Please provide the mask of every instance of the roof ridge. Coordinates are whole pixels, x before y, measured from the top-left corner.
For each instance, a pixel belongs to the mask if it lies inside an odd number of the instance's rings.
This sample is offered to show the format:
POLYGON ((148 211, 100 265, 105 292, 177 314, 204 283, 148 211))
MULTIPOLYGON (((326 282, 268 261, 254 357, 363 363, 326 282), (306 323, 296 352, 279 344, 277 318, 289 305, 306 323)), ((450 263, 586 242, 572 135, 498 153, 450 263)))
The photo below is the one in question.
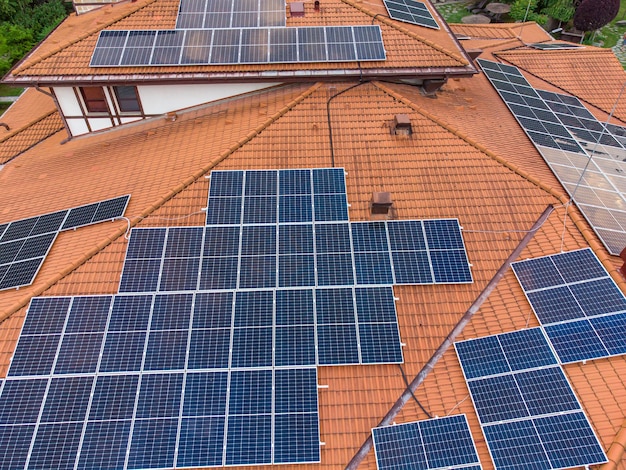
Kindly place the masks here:
POLYGON ((2 137, 0 139, 0 144, 1 144, 12 138, 18 134, 26 130, 30 127, 36 124, 49 117, 55 113, 59 114, 57 109, 54 109, 41 116, 36 118, 17 129, 11 131, 2 137))
POLYGON ((106 21, 102 24, 98 24, 97 26, 67 42, 38 57, 31 62, 25 62, 11 70, 11 75, 19 74, 33 66, 38 64, 47 59, 69 47, 76 44, 85 39, 122 20, 157 1, 158 0, 146 0, 146 1, 129 10, 122 15, 106 21))
MULTIPOLYGON (((457 136, 467 143, 486 155, 509 169, 547 193, 552 196, 564 206, 570 201, 569 197, 563 192, 559 192, 554 188, 545 184, 523 170, 509 162, 473 140, 468 136, 426 111, 418 107, 412 102, 400 94, 391 89, 381 82, 377 81, 372 83, 384 92, 411 108, 423 116, 457 136)), ((574 205, 575 211, 569 211, 569 215, 576 227, 606 268, 609 273, 612 273, 612 277, 621 287, 626 289, 626 281, 618 275, 611 259, 603 245, 598 240, 594 232, 588 225, 586 221, 579 212, 577 207, 574 205)))
MULTIPOLYGON (((595 55, 600 53, 609 54, 614 54, 611 49, 600 48, 593 46, 586 45, 581 48, 546 50, 542 50, 541 53, 546 55, 551 54, 589 54, 591 53, 595 55)), ((504 51, 500 51, 493 54, 514 54, 516 53, 524 55, 533 54, 537 55, 537 50, 531 48, 527 49, 523 49, 511 49, 504 51)), ((540 43, 546 42, 550 42, 547 40, 540 43)))
POLYGON ((58 273, 50 280, 40 287, 28 293, 23 297, 17 300, 13 306, 9 307, 5 313, 0 315, 0 324, 27 305, 32 298, 40 295, 77 269, 115 241, 126 234, 129 230, 184 190, 204 176, 212 169, 254 138, 283 116, 294 107, 299 104, 322 86, 322 82, 316 82, 297 96, 290 102, 271 116, 263 123, 256 127, 240 140, 199 170, 187 178, 180 184, 161 197, 156 203, 146 209, 132 220, 129 220, 114 233, 88 251, 78 260, 58 273))
POLYGON ((369 16, 374 20, 375 19, 382 22, 386 25, 399 31, 404 34, 409 36, 414 39, 419 41, 428 46, 444 54, 453 59, 458 61, 463 65, 470 65, 469 61, 461 55, 454 54, 439 45, 424 38, 400 25, 397 24, 389 18, 373 12, 357 4, 352 0, 339 0, 342 2, 352 7, 369 16))

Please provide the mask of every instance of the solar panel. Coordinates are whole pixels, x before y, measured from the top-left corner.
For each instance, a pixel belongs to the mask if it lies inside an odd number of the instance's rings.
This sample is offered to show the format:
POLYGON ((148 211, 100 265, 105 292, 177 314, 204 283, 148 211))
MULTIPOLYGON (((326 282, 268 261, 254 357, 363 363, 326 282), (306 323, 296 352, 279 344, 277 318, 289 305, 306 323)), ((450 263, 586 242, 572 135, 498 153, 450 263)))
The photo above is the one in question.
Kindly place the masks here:
POLYGON ((412 0, 385 0, 384 3, 389 15, 392 19, 435 29, 439 29, 439 26, 432 14, 423 2, 412 0))
POLYGON ((583 48, 583 46, 577 44, 560 42, 551 42, 547 43, 533 43, 529 45, 530 47, 541 50, 562 50, 583 48))
POLYGON ((626 309, 626 298, 590 248, 512 263, 513 269, 532 307, 562 363, 576 362, 615 355, 620 355, 626 352, 626 341, 617 334, 623 322, 622 318, 626 309), (615 329, 607 328, 607 325, 613 325, 615 329))
POLYGON ((181 0, 175 28, 232 28, 243 27, 247 28, 272 27, 284 27, 286 20, 284 0, 260 1, 249 1, 245 2, 229 0, 215 2, 206 0, 181 0))
POLYGON ((618 255, 626 244, 626 196, 626 180, 622 176, 626 170, 626 141, 622 127, 600 123, 577 98, 567 95, 533 89, 516 68, 478 59, 485 74, 507 105, 543 157, 611 254, 618 255))
POLYGON ((496 468, 563 468, 590 465, 607 461, 606 457, 561 367, 558 363, 540 327, 459 342, 455 346, 474 405, 493 460, 496 468))
POLYGON ((76 228, 118 218, 124 214, 130 198, 130 194, 120 197, 95 203, 77 207, 70 209, 68 214, 60 230, 76 229, 76 228))
POLYGON ((420 470, 451 468, 482 468, 477 453, 471 434, 466 416, 462 414, 453 416, 373 428, 372 433, 378 470, 403 468, 422 469, 420 470))
MULTIPOLYGON (((93 67, 130 66, 174 66, 192 64, 211 65, 289 63, 332 62, 377 61, 386 60, 386 54, 379 25, 311 27, 288 28, 278 27, 233 26, 226 29, 212 29, 199 30, 186 24, 198 24, 200 13, 184 14, 178 23, 187 27, 175 30, 123 31, 107 30, 101 31, 89 65, 93 67)), ((233 14, 230 20, 236 22, 238 18, 246 22, 264 22, 270 15, 259 15, 256 20, 250 15, 233 14)), ((227 21, 225 16, 220 16, 218 21, 227 21)))

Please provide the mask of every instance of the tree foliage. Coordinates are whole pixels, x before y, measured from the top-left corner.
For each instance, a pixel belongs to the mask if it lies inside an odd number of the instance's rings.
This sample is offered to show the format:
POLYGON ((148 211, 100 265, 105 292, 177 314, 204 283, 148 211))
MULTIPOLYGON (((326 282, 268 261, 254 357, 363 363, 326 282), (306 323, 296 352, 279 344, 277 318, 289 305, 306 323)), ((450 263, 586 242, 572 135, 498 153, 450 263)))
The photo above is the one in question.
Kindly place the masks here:
POLYGON ((545 24, 547 21, 547 16, 537 12, 539 5, 537 0, 515 0, 511 5, 511 10, 508 16, 517 21, 534 21, 540 24, 545 24))
POLYGON ((576 10, 574 17, 574 26, 581 31, 592 31, 601 28, 613 20, 619 12, 620 4, 620 0, 583 0, 576 10))
POLYGON ((545 5, 541 12, 542 13, 563 23, 569 22, 573 17, 575 12, 575 8, 573 0, 548 0, 545 5))

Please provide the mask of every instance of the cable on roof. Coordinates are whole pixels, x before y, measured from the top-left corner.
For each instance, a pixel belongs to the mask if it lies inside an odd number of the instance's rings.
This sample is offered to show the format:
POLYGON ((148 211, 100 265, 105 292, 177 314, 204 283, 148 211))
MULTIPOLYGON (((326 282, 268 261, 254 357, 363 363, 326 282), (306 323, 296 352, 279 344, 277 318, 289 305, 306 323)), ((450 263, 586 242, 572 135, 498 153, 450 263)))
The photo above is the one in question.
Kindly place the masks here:
POLYGON ((425 408, 416 397, 413 391, 411 388, 404 370, 401 364, 397 364, 401 372, 406 388, 410 393, 410 394, 413 399, 424 413, 428 416, 428 418, 432 419, 433 417, 425 408))
POLYGON ((359 63, 360 76, 359 83, 351 86, 331 96, 327 101, 326 107, 327 109, 327 117, 329 132, 329 140, 331 156, 331 167, 334 168, 335 166, 335 161, 334 148, 332 127, 330 109, 330 104, 332 100, 336 97, 341 95, 365 83, 369 83, 363 81, 362 72, 359 63))

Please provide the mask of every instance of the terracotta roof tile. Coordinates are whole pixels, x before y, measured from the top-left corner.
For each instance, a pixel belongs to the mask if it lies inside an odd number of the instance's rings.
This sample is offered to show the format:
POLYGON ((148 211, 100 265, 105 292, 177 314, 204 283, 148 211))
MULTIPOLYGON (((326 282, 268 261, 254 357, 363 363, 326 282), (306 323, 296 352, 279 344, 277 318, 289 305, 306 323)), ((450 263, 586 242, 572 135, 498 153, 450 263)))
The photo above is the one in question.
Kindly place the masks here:
POLYGON ((14 158, 56 133, 65 129, 60 114, 55 110, 18 129, 15 130, 0 138, 0 165, 5 164, 14 158))
POLYGON ((19 97, 0 117, 0 121, 7 124, 11 129, 8 130, 0 126, 0 138, 4 138, 16 130, 24 127, 56 110, 55 104, 51 98, 33 88, 27 88, 19 97))

